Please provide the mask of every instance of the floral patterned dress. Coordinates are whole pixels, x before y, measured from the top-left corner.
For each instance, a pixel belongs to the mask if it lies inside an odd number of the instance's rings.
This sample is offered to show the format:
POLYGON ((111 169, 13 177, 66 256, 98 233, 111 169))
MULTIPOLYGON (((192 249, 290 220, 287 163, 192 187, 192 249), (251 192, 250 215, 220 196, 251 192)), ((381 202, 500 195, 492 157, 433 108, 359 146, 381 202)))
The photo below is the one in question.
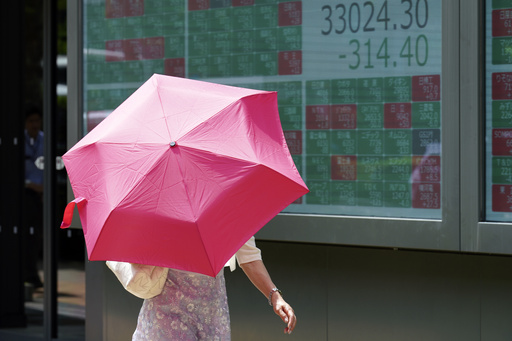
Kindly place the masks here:
POLYGON ((181 341, 200 340, 230 341, 230 329, 229 312, 223 270, 214 278, 205 275, 183 271, 170 269, 162 294, 150 299, 146 299, 143 304, 138 319, 137 327, 133 337, 132 341, 162 341, 177 340, 181 341))

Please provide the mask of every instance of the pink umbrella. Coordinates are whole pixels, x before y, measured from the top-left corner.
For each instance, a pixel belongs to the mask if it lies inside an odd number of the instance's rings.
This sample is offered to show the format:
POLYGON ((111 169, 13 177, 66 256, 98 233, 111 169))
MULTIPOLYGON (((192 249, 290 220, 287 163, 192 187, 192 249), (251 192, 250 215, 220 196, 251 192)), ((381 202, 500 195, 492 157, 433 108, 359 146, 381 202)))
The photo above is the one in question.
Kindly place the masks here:
POLYGON ((275 92, 258 91, 154 74, 148 81, 63 156, 75 198, 66 208, 62 228, 69 226, 75 204, 78 204, 89 260, 111 260, 168 267, 215 276, 238 249, 265 224, 288 205, 308 191, 295 166, 288 150, 280 123, 275 92))

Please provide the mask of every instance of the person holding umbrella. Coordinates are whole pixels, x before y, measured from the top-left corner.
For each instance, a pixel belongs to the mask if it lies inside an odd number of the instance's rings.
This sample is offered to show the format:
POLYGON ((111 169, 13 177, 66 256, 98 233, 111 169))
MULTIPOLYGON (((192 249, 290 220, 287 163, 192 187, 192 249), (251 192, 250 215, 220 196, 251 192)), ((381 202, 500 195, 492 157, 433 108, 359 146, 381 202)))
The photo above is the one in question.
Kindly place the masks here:
MULTIPOLYGON (((167 281, 161 294, 153 298, 145 300, 140 312, 136 330, 131 341, 156 340, 230 340, 230 324, 226 290, 223 270, 215 277, 179 270, 169 269, 167 281)), ((286 325, 284 332, 289 335, 296 326, 297 320, 293 309, 283 298, 280 291, 275 286, 261 258, 261 252, 256 246, 253 236, 236 254, 236 258, 244 272, 258 290, 266 296, 275 313, 281 318, 286 325)))
POLYGON ((70 227, 75 204, 80 215, 89 260, 107 260, 162 267, 169 270, 166 284, 161 294, 144 302, 134 340, 209 339, 229 340, 229 316, 222 269, 235 253, 244 271, 259 290, 268 298, 274 309, 287 325, 285 332, 291 332, 296 325, 296 317, 273 284, 252 238, 269 220, 309 191, 298 171, 288 148, 279 117, 276 92, 263 91, 155 74, 149 79, 97 126, 62 156, 75 198, 66 208, 61 228, 70 227))

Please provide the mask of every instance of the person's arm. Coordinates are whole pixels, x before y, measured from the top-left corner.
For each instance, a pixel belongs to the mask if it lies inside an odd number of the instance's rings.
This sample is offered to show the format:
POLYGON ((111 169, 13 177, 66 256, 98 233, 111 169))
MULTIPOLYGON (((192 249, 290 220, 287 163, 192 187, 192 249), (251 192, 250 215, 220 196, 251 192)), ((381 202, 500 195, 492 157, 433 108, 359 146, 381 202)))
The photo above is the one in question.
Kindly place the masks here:
MULTIPOLYGON (((270 276, 264 264, 261 260, 257 260, 241 264, 240 266, 250 280, 261 293, 268 299, 272 290, 276 287, 272 281, 270 276)), ((271 301, 274 312, 288 325, 284 330, 285 333, 290 334, 295 327, 297 320, 294 312, 292 308, 283 298, 279 292, 276 291, 272 293, 271 301)))

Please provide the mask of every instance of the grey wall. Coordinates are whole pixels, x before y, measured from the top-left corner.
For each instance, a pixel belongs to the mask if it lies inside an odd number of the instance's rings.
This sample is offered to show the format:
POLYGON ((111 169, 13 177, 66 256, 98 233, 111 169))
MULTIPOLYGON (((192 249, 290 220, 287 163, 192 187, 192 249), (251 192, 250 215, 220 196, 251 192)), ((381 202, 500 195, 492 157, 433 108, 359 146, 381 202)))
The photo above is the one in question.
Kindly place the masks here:
MULTIPOLYGON (((299 322, 292 340, 430 340, 462 340, 466 341, 481 340, 495 341, 512 339, 512 293, 512 258, 449 253, 439 253, 298 244, 286 244, 274 242, 260 242, 266 262, 276 284, 281 288, 296 311, 299 322)), ((230 297, 233 340, 288 340, 282 333, 282 326, 271 311, 264 297, 252 288, 241 272, 227 275, 230 297)))
MULTIPOLYGON (((283 290, 285 297, 294 308, 298 317, 298 326, 291 336, 283 334, 284 325, 273 312, 264 296, 253 287, 240 269, 232 273, 226 270, 226 276, 231 314, 233 341, 270 340, 361 340, 469 341, 476 340, 495 341, 512 339, 512 257, 366 248, 258 241, 266 264, 276 285, 283 290)), ((142 301, 124 291, 105 267, 103 300, 104 340, 129 340, 135 327, 138 310, 142 301)), ((90 341, 99 339, 86 337, 90 341)))

